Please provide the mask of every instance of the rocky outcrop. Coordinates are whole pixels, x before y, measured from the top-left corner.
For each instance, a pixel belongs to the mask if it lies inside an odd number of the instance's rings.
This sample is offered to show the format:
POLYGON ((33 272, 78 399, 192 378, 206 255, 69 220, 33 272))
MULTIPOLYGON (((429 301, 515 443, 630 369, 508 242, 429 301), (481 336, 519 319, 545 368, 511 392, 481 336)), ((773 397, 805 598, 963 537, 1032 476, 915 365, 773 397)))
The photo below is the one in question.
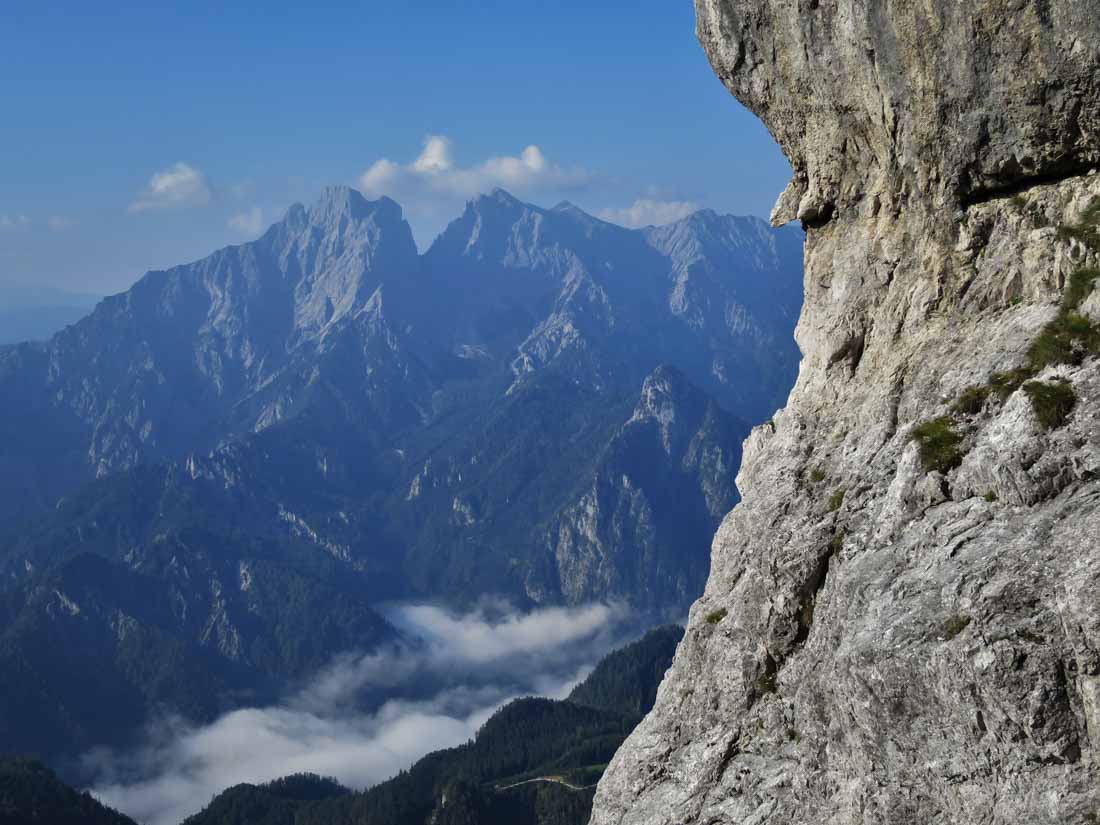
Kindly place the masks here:
POLYGON ((652 713, 620 750, 596 793, 593 825, 716 823, 1091 823, 1100 809, 1100 419, 1100 332, 1094 320, 1100 178, 1100 4, 1096 0, 886 3, 851 0, 697 0, 699 36, 721 80, 768 125, 791 160, 795 177, 777 205, 774 221, 800 218, 807 228, 806 300, 797 335, 805 360, 786 408, 749 438, 737 483, 744 500, 724 521, 713 544, 711 576, 652 713))

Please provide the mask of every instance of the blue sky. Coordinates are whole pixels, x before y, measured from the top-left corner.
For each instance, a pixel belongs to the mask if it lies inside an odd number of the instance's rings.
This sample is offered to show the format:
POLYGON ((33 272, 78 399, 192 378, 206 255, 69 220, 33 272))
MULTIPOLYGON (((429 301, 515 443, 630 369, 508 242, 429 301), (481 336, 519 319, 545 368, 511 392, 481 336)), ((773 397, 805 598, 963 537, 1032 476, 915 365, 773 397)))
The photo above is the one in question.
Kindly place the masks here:
POLYGON ((766 217, 790 170, 766 131, 715 79, 696 40, 691 0, 441 2, 277 3, 112 3, 59 3, 5 0, 0 36, 3 116, 0 120, 0 282, 46 283, 73 290, 103 293, 124 289, 147 270, 193 260, 221 246, 253 238, 295 201, 309 202, 326 183, 345 183, 389 194, 402 203, 423 248, 477 189, 501 185, 523 198, 549 206, 565 197, 596 214, 625 223, 659 221, 697 206, 766 217))

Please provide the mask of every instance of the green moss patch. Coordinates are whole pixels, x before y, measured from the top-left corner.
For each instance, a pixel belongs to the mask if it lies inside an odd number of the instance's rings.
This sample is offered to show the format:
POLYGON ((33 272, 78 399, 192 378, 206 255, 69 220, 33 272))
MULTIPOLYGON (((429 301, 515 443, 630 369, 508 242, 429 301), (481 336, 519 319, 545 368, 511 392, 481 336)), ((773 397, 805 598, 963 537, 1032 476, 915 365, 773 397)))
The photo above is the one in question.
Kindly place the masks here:
POLYGON ((845 489, 839 488, 830 497, 828 505, 828 510, 831 512, 837 511, 842 506, 846 493, 845 489))

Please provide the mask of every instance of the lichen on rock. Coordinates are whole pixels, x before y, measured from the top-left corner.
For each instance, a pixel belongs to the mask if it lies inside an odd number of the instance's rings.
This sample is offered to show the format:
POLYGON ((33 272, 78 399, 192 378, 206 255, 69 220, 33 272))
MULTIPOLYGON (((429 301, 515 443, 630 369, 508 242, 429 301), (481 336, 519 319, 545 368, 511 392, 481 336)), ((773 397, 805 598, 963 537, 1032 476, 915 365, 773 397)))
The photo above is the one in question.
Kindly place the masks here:
MULTIPOLYGON (((690 823, 1089 823, 1100 813, 1100 358, 1086 349, 1058 362, 1035 363, 1031 346, 1058 317, 1075 272, 1100 264, 1100 252, 1073 231, 1100 193, 1100 0, 990 0, 980 3, 855 0, 696 0, 699 37, 719 77, 769 128, 791 160, 794 176, 772 219, 806 225, 806 301, 797 334, 805 362, 786 408, 748 438, 738 482, 743 498, 714 537, 711 577, 652 712, 615 757, 596 792, 593 825, 686 825, 690 823), (919 428, 939 420, 953 432, 951 461, 922 462, 919 428), (1026 382, 1073 389, 1064 415, 1042 421, 1026 382)), ((1095 291, 1078 303, 1082 317, 1094 317, 1095 291)))

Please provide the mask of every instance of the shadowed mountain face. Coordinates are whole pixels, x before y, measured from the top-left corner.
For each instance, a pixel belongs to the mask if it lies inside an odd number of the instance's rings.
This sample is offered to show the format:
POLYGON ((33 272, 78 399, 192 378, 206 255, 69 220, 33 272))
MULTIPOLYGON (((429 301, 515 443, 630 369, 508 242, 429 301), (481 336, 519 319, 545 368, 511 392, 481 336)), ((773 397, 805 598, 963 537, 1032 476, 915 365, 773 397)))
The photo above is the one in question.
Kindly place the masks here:
MULTIPOLYGON (((295 206, 258 240, 164 272, 153 272, 48 342, 0 349, 0 595, 0 663, 52 685, 51 675, 109 661, 103 689, 133 695, 134 714, 104 724, 125 731, 146 708, 168 705, 200 719, 280 685, 349 647, 366 649, 395 635, 367 605, 395 599, 436 599, 463 605, 491 592, 527 606, 617 599, 644 610, 679 615, 703 588, 713 530, 738 497, 733 483, 749 421, 761 420, 780 404, 799 367, 792 332, 801 302, 801 231, 769 228, 761 221, 702 212, 665 227, 631 231, 597 220, 568 204, 541 210, 500 191, 473 201, 425 254, 419 256, 398 204, 333 187, 312 207, 295 206)), ((50 718, 51 743, 99 741, 102 731, 73 732, 81 700, 58 689, 38 716, 6 713, 27 697, 0 687, 0 718, 18 719, 7 732, 20 746, 36 750, 35 719, 50 718)))

